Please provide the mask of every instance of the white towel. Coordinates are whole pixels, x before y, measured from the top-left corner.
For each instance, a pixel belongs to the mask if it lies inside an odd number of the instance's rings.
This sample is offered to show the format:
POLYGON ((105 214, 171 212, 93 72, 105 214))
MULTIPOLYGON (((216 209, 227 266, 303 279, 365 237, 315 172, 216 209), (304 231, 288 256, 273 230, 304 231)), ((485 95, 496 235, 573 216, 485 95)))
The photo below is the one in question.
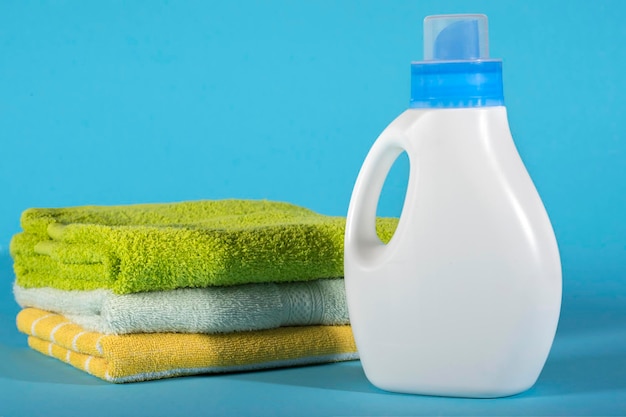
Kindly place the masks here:
POLYGON ((169 332, 192 333, 222 333, 268 329, 286 326, 315 325, 334 325, 349 324, 343 279, 323 279, 308 282, 253 284, 219 287, 184 289, 117 295, 108 290, 101 289, 89 291, 66 291, 47 287, 39 288, 23 288, 15 283, 14 288, 15 299, 22 308, 33 307, 61 314, 87 330, 107 334, 169 332))

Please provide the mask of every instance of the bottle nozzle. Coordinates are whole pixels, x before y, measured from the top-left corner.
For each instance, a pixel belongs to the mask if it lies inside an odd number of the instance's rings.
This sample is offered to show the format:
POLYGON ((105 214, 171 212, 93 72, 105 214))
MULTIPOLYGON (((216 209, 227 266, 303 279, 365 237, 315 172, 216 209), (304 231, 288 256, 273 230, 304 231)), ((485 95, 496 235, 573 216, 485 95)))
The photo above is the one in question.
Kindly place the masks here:
POLYGON ((458 14, 456 15, 438 15, 426 17, 424 21, 424 60, 448 61, 455 60, 472 60, 485 59, 489 58, 488 45, 488 29, 487 16, 480 14, 458 14))

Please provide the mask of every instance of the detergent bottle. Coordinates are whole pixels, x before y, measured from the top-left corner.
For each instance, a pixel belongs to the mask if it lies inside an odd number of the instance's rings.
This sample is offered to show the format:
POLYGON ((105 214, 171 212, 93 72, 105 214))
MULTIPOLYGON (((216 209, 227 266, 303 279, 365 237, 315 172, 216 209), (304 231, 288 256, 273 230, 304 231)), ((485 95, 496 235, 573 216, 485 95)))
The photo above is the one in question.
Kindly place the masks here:
POLYGON ((424 19, 424 61, 411 63, 411 99, 409 108, 393 121, 373 144, 357 177, 348 211, 345 238, 345 285, 351 324, 364 371, 370 382, 383 390, 430 395, 491 398, 521 393, 535 383, 547 359, 555 334, 560 312, 562 284, 560 257, 554 232, 542 202, 512 140, 503 99, 502 60, 489 59, 486 15, 439 15, 424 19), (403 151, 409 156, 409 178, 404 202, 396 232, 387 244, 381 243, 374 226, 379 195, 392 164, 403 151))

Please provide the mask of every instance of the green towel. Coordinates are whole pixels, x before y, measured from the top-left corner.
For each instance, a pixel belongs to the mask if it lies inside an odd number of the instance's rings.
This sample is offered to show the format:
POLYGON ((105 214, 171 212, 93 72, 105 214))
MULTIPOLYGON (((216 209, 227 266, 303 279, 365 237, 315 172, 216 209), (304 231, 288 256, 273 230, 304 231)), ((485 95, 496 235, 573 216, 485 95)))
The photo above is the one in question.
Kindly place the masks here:
MULTIPOLYGON (((22 214, 21 224, 24 231, 14 236, 10 247, 13 258, 17 284, 25 288, 50 287, 66 290, 87 290, 107 288, 118 294, 192 287, 200 287, 267 282, 302 281, 343 276, 343 249, 345 218, 321 215, 305 208, 282 202, 231 199, 227 200, 117 206, 89 206, 53 209, 28 209, 22 214)), ((377 220, 377 227, 382 240, 388 242, 395 229, 398 219, 382 218, 377 220)))

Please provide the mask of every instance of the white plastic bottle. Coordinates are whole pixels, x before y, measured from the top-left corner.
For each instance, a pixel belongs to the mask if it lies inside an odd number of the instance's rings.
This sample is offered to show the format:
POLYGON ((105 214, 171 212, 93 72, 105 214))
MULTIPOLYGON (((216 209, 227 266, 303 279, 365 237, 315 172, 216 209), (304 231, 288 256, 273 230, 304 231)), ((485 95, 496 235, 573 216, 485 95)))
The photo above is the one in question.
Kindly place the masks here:
POLYGON ((369 381, 383 390, 430 395, 497 398, 523 392, 535 383, 545 363, 555 335, 561 304, 561 266, 557 244, 547 213, 515 147, 508 124, 502 93, 501 60, 488 59, 487 18, 483 15, 428 16, 424 22, 425 61, 412 63, 411 106, 384 130, 371 149, 358 176, 349 207, 345 239, 345 282, 350 318, 364 370, 369 381), (381 242, 374 229, 378 198, 391 165, 403 150, 409 155, 410 171, 404 205, 396 232, 388 245, 381 242))

